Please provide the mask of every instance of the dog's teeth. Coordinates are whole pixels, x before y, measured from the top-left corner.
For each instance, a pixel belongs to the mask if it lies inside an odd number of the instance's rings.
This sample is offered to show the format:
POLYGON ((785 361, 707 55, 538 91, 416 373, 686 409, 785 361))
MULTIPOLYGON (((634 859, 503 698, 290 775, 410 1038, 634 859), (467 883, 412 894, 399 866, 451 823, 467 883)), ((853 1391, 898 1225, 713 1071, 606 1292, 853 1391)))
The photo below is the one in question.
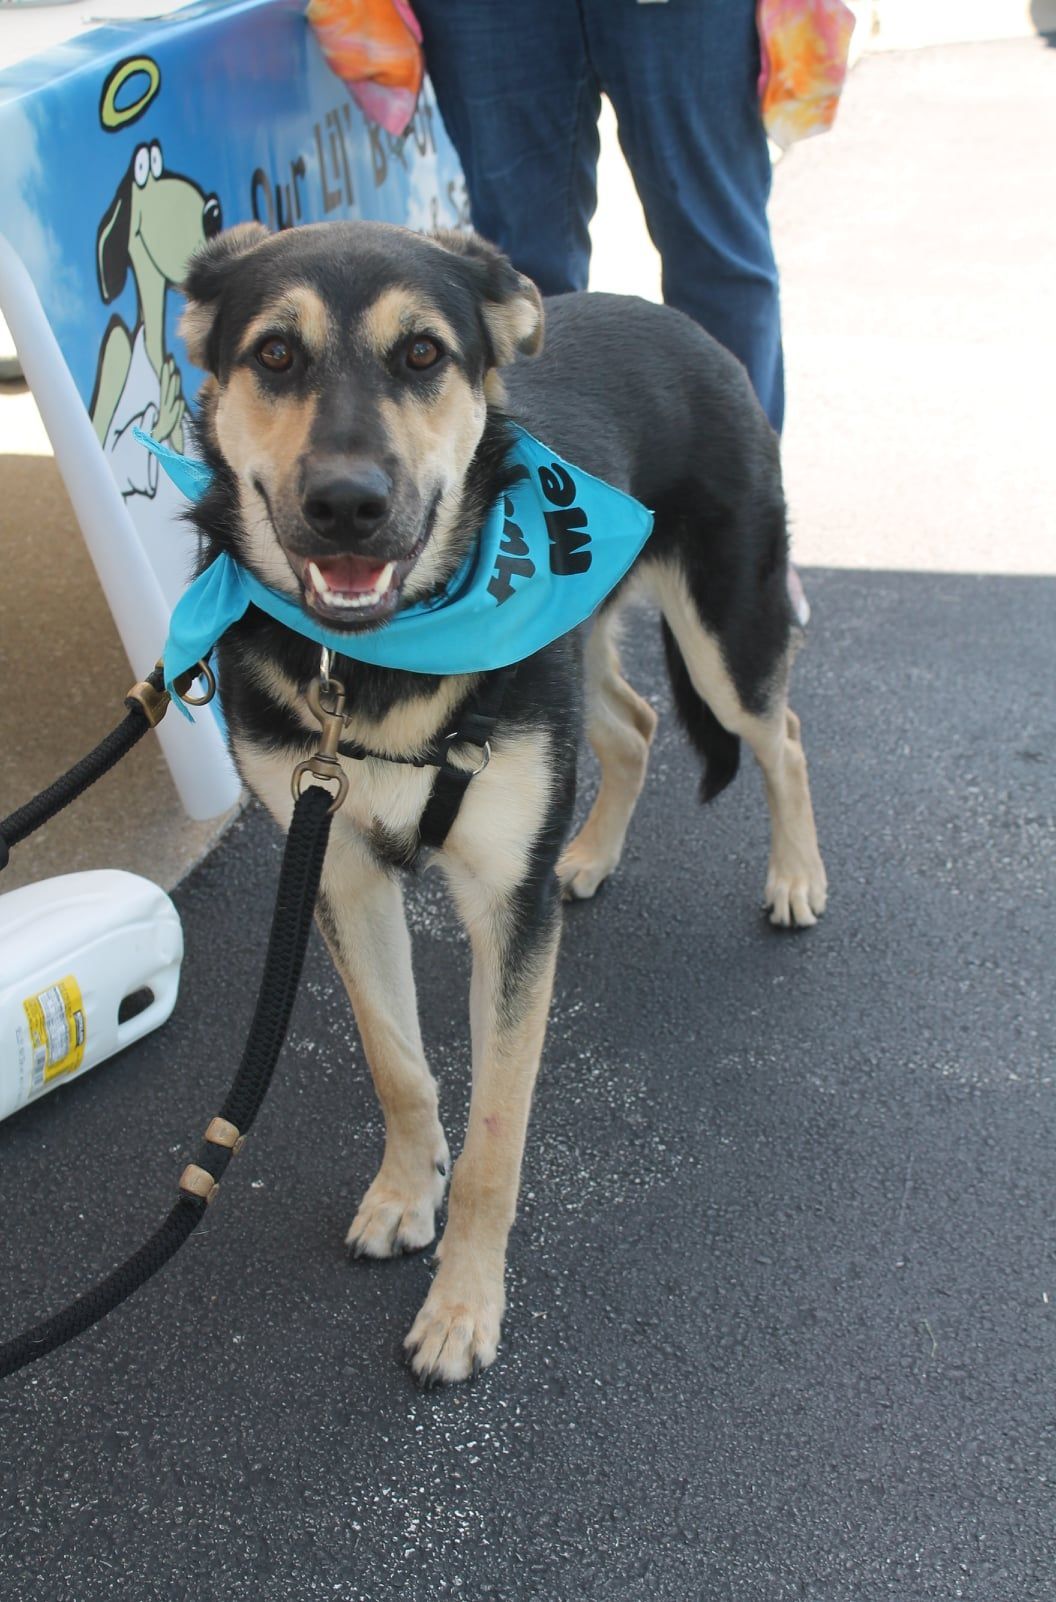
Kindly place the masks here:
POLYGON ((327 592, 325 598, 330 605, 347 609, 356 609, 374 605, 378 597, 374 590, 370 590, 357 595, 346 595, 335 592, 327 592))
POLYGON ((307 571, 313 586, 320 595, 330 595, 329 587, 321 571, 313 561, 308 561, 307 566, 307 571))
POLYGON ((373 606, 390 588, 396 565, 395 561, 389 561, 379 572, 371 587, 361 592, 348 594, 332 589, 317 564, 310 560, 306 563, 306 575, 316 594, 330 606, 351 609, 373 606))

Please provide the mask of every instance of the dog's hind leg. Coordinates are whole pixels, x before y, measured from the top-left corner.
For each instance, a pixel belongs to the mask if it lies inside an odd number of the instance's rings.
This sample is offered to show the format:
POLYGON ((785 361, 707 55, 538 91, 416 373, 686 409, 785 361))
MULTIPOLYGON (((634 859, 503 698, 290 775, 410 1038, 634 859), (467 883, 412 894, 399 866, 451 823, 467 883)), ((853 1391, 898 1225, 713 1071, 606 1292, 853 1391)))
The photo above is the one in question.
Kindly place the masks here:
POLYGON ((435 1212, 444 1196, 450 1157, 438 1115, 437 1088, 425 1060, 418 1019, 410 943, 399 884, 369 859, 367 852, 349 842, 347 848, 329 852, 316 916, 351 1001, 385 1123, 385 1148, 380 1170, 365 1194, 345 1240, 351 1254, 381 1259, 426 1246, 435 1236, 435 1212))
POLYGON ((584 663, 588 738, 600 764, 600 786, 588 818, 559 860, 557 870, 565 899, 588 899, 618 864, 632 814, 643 785, 657 717, 652 707, 623 678, 614 636, 614 614, 610 611, 598 618, 587 641, 584 663))
POLYGON ((771 850, 765 897, 772 924, 783 926, 812 926, 825 908, 827 891, 826 875, 818 847, 804 751, 801 743, 799 720, 787 705, 789 650, 785 644, 765 683, 759 683, 756 707, 747 708, 727 666, 718 640, 703 624, 682 570, 673 564, 651 564, 646 579, 656 595, 696 693, 726 731, 747 741, 763 771, 771 818, 771 850))

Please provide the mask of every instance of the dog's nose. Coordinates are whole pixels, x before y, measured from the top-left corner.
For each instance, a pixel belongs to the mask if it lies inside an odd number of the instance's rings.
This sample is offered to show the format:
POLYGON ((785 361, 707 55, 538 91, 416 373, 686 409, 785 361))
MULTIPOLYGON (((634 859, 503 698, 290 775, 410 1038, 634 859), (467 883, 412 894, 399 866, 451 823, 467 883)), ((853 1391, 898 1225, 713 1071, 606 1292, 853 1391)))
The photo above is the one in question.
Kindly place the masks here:
POLYGON ((369 541, 385 521, 389 511, 392 485, 388 476, 378 465, 366 463, 324 464, 309 467, 305 475, 302 503, 303 516, 315 532, 330 543, 353 539, 360 543, 369 541))
POLYGON ((222 213, 220 203, 216 195, 210 195, 206 200, 203 207, 203 232, 206 239, 212 239, 222 231, 222 213))

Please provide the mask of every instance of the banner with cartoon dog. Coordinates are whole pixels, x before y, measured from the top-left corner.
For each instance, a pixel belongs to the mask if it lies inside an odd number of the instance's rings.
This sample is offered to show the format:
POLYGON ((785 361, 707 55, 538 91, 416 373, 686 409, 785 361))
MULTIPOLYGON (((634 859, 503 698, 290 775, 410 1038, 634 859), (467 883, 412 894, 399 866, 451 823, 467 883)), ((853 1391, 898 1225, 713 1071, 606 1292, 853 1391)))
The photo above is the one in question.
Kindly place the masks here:
POLYGON ((193 249, 226 225, 255 218, 272 229, 341 216, 363 216, 422 228, 466 222, 465 189, 426 80, 407 132, 398 138, 370 119, 329 69, 299 5, 280 0, 245 0, 232 5, 197 5, 149 22, 103 27, 0 76, 0 228, 25 262, 165 596, 174 603, 189 578, 194 542, 178 521, 185 502, 134 435, 137 427, 181 454, 187 440, 187 415, 203 376, 191 366, 176 330, 181 303, 178 287, 193 249))

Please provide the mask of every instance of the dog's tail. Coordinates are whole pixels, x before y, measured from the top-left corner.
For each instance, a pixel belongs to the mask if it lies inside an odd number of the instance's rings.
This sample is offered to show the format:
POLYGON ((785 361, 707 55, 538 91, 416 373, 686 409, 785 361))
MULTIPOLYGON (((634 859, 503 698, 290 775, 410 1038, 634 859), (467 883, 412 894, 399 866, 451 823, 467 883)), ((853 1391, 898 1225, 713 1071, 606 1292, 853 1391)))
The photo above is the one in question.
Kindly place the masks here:
POLYGON ((668 672, 678 716, 692 743, 704 760, 704 771, 699 788, 702 802, 707 803, 721 793, 737 774, 740 756, 740 739, 723 726, 695 689, 673 634, 666 620, 661 618, 661 627, 668 672))

